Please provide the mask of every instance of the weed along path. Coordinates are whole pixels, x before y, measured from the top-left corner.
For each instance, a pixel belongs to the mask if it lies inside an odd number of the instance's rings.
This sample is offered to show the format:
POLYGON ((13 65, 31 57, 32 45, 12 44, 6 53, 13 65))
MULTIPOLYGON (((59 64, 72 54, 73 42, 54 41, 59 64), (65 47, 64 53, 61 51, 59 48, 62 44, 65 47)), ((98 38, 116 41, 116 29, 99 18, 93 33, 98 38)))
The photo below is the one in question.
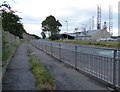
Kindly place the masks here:
MULTIPOLYGON (((36 47, 29 43, 22 43, 18 48, 7 71, 3 78, 3 83, 2 88, 3 86, 3 90, 38 90, 37 86, 36 88, 36 83, 37 79, 35 79, 36 76, 32 75, 35 73, 32 73, 31 68, 29 63, 29 60, 31 56, 32 55, 32 57, 36 57, 38 60, 31 59, 31 61, 30 62, 34 64, 31 65, 37 64, 39 62, 41 62, 45 68, 46 69, 47 69, 50 74, 55 80, 56 90, 107 90, 107 87, 104 85, 79 72, 78 72, 70 67, 66 66, 65 64, 50 56, 38 49, 36 47), (31 54, 31 55, 28 55, 28 49, 32 51, 31 54)), ((36 67, 35 69, 37 69, 36 67)), ((39 67, 38 68, 39 70, 39 67)), ((46 71, 45 72, 46 74, 46 71)))
POLYGON ((2 89, 5 90, 36 90, 35 84, 35 80, 34 76, 30 70, 29 64, 28 61, 29 58, 27 54, 27 45, 29 44, 25 43, 22 43, 18 48, 15 53, 14 57, 12 59, 8 69, 7 70, 3 78, 2 85, 2 89))

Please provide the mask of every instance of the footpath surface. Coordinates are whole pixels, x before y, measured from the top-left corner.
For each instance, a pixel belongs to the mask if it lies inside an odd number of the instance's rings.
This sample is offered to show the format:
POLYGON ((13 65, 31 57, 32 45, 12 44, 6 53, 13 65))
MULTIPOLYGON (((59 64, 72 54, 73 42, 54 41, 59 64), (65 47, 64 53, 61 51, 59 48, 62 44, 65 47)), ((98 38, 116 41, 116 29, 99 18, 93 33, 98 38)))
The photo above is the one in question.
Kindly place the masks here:
POLYGON ((22 43, 18 48, 15 53, 11 61, 10 65, 5 74, 3 78, 2 85, 2 89, 5 90, 36 90, 35 85, 35 80, 34 76, 30 70, 30 69, 28 61, 29 57, 27 55, 27 47, 28 49, 27 45, 29 44, 25 43, 22 43))
POLYGON ((24 43, 20 45, 16 51, 14 56, 8 69, 6 73, 3 78, 3 86, 2 84, 3 90, 36 90, 35 83, 35 79, 32 73, 31 73, 28 61, 29 57, 27 56, 27 52, 28 48, 32 50, 33 51, 32 54, 36 56, 36 57, 40 59, 41 63, 45 66, 45 68, 49 70, 50 74, 54 77, 56 82, 57 90, 107 90, 107 87, 99 82, 98 82, 83 74, 67 66, 63 63, 56 59, 50 56, 38 49, 32 45, 28 43, 24 43))

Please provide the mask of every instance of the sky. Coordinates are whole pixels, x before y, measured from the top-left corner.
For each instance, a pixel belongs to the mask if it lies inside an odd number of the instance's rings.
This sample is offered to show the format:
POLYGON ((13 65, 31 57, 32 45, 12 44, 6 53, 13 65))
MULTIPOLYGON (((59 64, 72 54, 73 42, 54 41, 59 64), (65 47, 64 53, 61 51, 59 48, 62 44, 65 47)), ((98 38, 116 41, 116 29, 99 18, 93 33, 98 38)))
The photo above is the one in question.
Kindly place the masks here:
POLYGON ((118 35, 118 4, 119 0, 0 0, 0 2, 7 1, 13 9, 13 10, 17 10, 20 11, 15 14, 19 15, 22 19, 23 17, 22 22, 26 31, 31 34, 35 34, 39 36, 41 36, 41 25, 42 21, 44 21, 49 15, 53 15, 57 20, 59 20, 62 25, 61 29, 61 33, 66 32, 67 32, 67 25, 65 21, 68 21, 68 31, 69 33, 74 32, 74 30, 76 27, 80 29, 83 25, 87 25, 87 28, 89 28, 89 21, 92 16, 94 16, 95 22, 95 30, 96 28, 97 8, 97 4, 100 4, 101 6, 101 12, 102 26, 105 20, 107 23, 107 28, 109 25, 109 5, 111 5, 113 9, 113 35, 118 35))

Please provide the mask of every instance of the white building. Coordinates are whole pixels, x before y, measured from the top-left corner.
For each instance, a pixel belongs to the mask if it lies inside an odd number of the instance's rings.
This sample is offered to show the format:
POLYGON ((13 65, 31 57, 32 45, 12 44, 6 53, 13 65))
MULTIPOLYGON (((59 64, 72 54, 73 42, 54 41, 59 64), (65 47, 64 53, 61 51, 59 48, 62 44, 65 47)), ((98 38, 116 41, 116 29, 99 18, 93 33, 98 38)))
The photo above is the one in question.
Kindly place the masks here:
POLYGON ((66 34, 68 33, 62 34, 60 35, 63 36, 66 38, 67 37, 63 35, 68 35, 68 36, 73 39, 84 40, 97 40, 105 38, 110 38, 111 36, 109 32, 103 29, 99 29, 95 30, 90 30, 79 33, 70 33, 66 34), (72 37, 73 37, 74 38, 72 38, 72 37))

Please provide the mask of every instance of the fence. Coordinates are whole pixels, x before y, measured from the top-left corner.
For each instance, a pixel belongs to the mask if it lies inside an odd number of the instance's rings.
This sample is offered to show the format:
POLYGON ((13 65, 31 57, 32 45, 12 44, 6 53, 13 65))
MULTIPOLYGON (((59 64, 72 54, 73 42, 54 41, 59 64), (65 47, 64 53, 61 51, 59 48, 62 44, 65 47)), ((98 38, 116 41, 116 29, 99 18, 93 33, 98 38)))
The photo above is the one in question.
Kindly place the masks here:
POLYGON ((104 82, 108 84, 110 84, 115 87, 118 88, 120 88, 120 58, 118 56, 120 55, 119 51, 115 50, 114 49, 113 57, 110 58, 110 57, 101 56, 97 55, 89 54, 84 52, 80 52, 77 47, 76 45, 74 48, 75 49, 71 49, 65 48, 59 44, 44 42, 39 41, 38 43, 34 42, 34 46, 35 45, 40 49, 47 53, 68 64, 79 70, 92 76, 103 81, 104 82))

